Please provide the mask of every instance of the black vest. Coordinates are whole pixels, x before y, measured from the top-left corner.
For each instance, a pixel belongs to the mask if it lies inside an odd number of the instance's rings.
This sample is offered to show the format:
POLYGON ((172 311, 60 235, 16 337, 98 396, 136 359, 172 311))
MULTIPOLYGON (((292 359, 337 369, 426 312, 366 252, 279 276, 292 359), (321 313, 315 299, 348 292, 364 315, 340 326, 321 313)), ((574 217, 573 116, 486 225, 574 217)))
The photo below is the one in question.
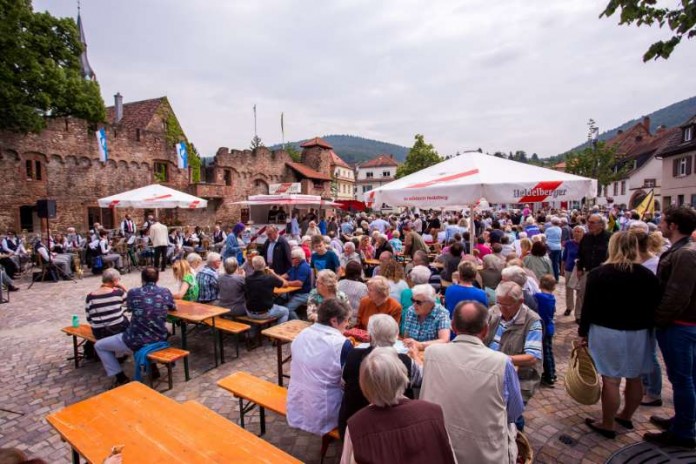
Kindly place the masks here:
MULTIPOLYGON (((351 350, 347 357, 342 376, 345 383, 344 394, 339 412, 339 430, 342 438, 344 434, 348 419, 355 413, 369 404, 362 392, 359 385, 359 372, 360 366, 365 357, 372 351, 373 347, 363 349, 359 349, 351 350)), ((399 357, 407 368, 409 379, 411 378, 411 365, 412 361, 406 354, 399 354, 399 357)), ((413 399, 414 395, 411 388, 407 388, 405 392, 406 397, 413 399)))
POLYGON ((19 243, 17 239, 17 241, 10 240, 9 238, 6 238, 6 242, 7 248, 8 248, 13 251, 16 251, 18 247, 19 243))

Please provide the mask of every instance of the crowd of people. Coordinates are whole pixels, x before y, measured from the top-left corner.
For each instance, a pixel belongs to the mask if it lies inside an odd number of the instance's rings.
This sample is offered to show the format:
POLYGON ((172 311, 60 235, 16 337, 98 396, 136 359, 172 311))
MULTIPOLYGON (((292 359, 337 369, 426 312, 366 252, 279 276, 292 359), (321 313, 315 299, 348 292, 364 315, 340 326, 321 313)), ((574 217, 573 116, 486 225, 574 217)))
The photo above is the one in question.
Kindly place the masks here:
MULTIPOLYGON (((233 315, 275 320, 304 319, 314 323, 292 342, 291 377, 288 394, 288 424, 321 436, 338 426, 344 439, 343 461, 375 462, 395 450, 402 454, 398 462, 421 462, 422 453, 439 462, 467 461, 477 455, 476 462, 515 462, 517 431, 524 430, 524 408, 540 386, 554 388, 557 378, 554 355, 555 287, 564 279, 567 316, 573 315, 578 327, 578 343, 587 345, 602 378, 602 418, 585 420, 588 428, 612 440, 620 429, 633 429, 632 417, 637 408, 662 405, 662 374, 657 356, 661 351, 674 392, 674 417, 650 419, 665 432, 645 434, 645 441, 695 448, 696 394, 692 377, 696 337, 696 231, 696 212, 688 207, 671 207, 654 218, 613 210, 566 211, 525 209, 488 211, 469 218, 462 213, 345 214, 321 219, 312 211, 301 219, 294 211, 284 227, 272 223, 257 231, 242 222, 225 229, 218 223, 211 238, 197 230, 198 242, 172 246, 166 226, 151 217, 148 233, 154 244, 154 265, 142 270, 142 287, 127 291, 121 284, 117 265, 102 272, 102 286, 87 296, 86 309, 97 340, 95 350, 116 385, 130 380, 120 368, 119 358, 167 342, 167 311, 175 308, 177 299, 223 306, 233 315), (178 287, 170 289, 158 287, 158 276, 170 260, 178 287), (347 335, 366 333, 370 343, 356 346, 347 335), (273 289, 288 287, 292 290, 277 296, 273 289), (622 410, 620 383, 626 378, 622 410)), ((126 224, 124 233, 136 233, 135 226, 126 224)))

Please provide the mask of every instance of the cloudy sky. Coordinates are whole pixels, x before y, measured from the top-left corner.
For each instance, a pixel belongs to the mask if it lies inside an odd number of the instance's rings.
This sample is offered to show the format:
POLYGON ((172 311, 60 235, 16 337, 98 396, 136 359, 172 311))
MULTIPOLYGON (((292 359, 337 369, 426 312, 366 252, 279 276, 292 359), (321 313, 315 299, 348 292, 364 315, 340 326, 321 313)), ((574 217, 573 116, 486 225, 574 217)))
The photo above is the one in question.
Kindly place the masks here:
MULTIPOLYGON (((352 134, 411 147, 414 134, 421 133, 444 155, 480 147, 489 152, 519 150, 550 157, 585 140, 587 119, 594 118, 602 131, 696 94, 696 41, 683 43, 668 61, 642 63, 642 54, 653 41, 668 37, 668 30, 618 26, 618 18, 597 19, 608 0, 470 0, 466 1, 434 0, 82 0, 82 12, 91 63, 97 75, 107 105, 113 105, 113 95, 119 91, 127 102, 167 95, 187 135, 204 155, 213 155, 218 147, 247 148, 254 134, 253 105, 257 104, 259 137, 268 145, 281 142, 280 113, 285 112, 285 140, 307 139, 316 135, 352 134)), ((35 10, 47 10, 57 16, 76 16, 76 0, 34 0, 35 10)))

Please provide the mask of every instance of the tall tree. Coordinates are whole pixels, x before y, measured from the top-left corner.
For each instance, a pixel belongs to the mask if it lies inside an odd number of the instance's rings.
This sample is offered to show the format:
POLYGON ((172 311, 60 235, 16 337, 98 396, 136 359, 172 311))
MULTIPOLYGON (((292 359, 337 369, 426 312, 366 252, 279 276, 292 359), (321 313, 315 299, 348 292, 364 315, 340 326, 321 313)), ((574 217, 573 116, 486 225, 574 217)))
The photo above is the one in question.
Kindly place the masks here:
POLYGON ((397 168, 396 178, 400 178, 421 170, 438 163, 443 160, 434 148, 432 144, 427 144, 424 139, 424 135, 418 134, 415 137, 415 142, 408 154, 404 163, 397 168))
POLYGON ((643 56, 643 61, 660 58, 668 59, 675 48, 681 41, 683 37, 690 39, 696 36, 696 0, 683 0, 671 3, 677 4, 674 8, 659 7, 656 0, 610 0, 605 9, 599 16, 610 17, 620 9, 620 24, 635 24, 639 26, 646 25, 650 26, 657 25, 661 28, 666 25, 673 33, 672 37, 668 40, 655 42, 648 49, 643 56))
POLYGON ((602 186, 606 186, 613 182, 625 178, 630 166, 622 163, 616 152, 616 146, 607 146, 606 142, 598 141, 595 147, 586 147, 585 149, 569 154, 566 160, 566 172, 598 180, 598 195, 602 186))
POLYGON ((38 132, 46 126, 45 117, 73 116, 85 119, 91 122, 99 122, 105 119, 105 109, 97 82, 84 79, 81 75, 79 57, 82 49, 76 24, 72 18, 56 18, 47 13, 34 13, 30 0, 0 0, 0 89, 0 128, 22 132, 38 132))

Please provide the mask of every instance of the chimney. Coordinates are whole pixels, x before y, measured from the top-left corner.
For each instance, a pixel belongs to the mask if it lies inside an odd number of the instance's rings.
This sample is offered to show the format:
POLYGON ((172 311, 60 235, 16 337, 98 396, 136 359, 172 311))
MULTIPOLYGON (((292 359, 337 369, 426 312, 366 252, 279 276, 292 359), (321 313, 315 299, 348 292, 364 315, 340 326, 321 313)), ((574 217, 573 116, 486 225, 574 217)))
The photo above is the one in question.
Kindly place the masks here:
POLYGON ((660 124, 662 125, 659 125, 656 131, 656 135, 664 133, 666 129, 666 126, 664 124, 660 124))
POLYGON ((115 102, 115 113, 114 124, 118 124, 121 120, 123 116, 123 99, 122 94, 118 93, 114 96, 115 102))
POLYGON ((651 121, 649 116, 644 116, 643 120, 643 124, 647 133, 650 133, 650 123, 651 121))

